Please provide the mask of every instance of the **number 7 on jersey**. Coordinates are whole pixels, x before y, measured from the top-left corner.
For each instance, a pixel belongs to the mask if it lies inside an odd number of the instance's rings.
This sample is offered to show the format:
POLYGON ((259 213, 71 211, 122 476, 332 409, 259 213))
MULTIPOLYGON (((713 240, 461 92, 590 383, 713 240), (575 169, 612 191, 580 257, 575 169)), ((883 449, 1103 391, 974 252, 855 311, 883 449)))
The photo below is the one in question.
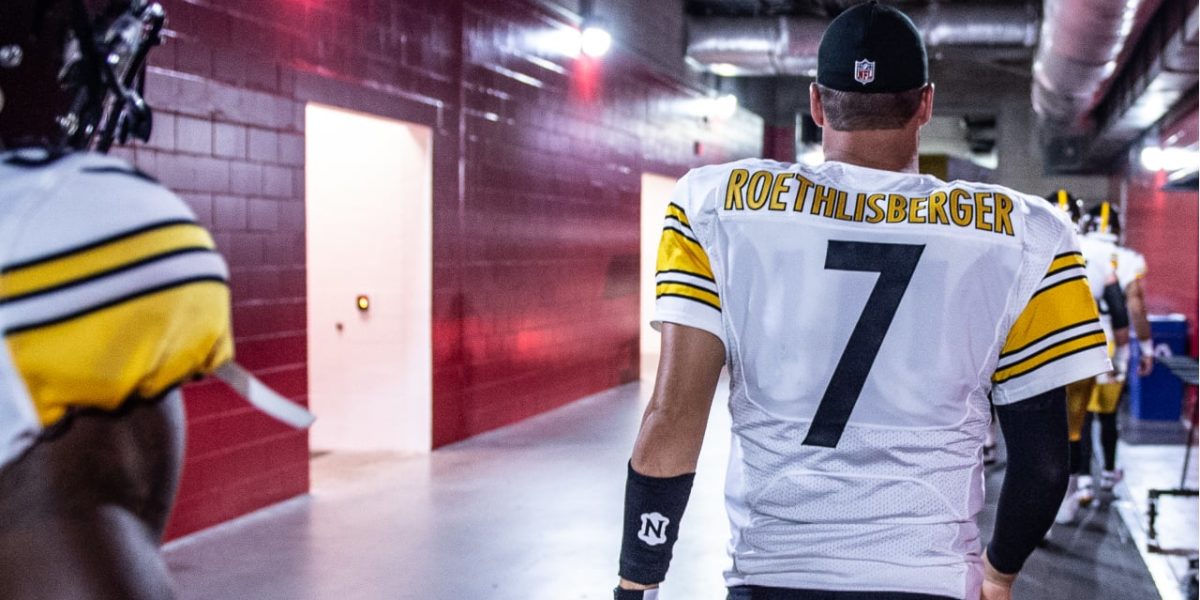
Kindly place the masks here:
POLYGON ((803 444, 832 448, 836 447, 862 390, 870 370, 911 280, 924 249, 923 245, 859 242, 830 240, 827 249, 825 270, 878 272, 879 276, 818 406, 803 444))

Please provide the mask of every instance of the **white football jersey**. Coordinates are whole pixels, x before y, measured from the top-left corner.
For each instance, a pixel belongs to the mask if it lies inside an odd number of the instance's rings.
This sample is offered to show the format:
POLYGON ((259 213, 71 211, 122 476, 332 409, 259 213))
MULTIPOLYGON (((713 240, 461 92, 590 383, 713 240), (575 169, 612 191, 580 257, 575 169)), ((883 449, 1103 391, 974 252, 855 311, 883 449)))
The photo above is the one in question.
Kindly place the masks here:
POLYGON ((1079 240, 1081 252, 1086 263, 1086 272, 1091 292, 1098 305, 1101 323, 1111 343, 1113 339, 1110 308, 1104 298, 1104 291, 1107 286, 1115 283, 1119 283, 1118 268, 1120 253, 1118 248, 1109 237, 1104 237, 1089 235, 1084 235, 1079 240))
POLYGON ((1049 203, 1001 187, 884 171, 830 161, 814 168, 761 159, 695 169, 680 181, 670 201, 658 258, 656 323, 669 322, 704 329, 724 341, 731 378, 732 447, 726 491, 732 534, 728 585, 925 593, 959 598, 976 597, 982 580, 981 546, 975 518, 983 505, 982 445, 990 417, 988 398, 1005 405, 1108 370, 1105 343, 1072 227, 1049 203))
POLYGON ((1146 276, 1147 267, 1144 255, 1137 251, 1127 247, 1121 246, 1117 246, 1118 255, 1117 264, 1116 275, 1122 289, 1123 290, 1127 289, 1129 285, 1135 281, 1142 279, 1146 276))
POLYGON ((79 152, 51 160, 42 150, 33 149, 0 154, 0 340, 0 468, 21 454, 44 431, 78 408, 115 410, 130 398, 152 399, 198 374, 207 372, 229 359, 232 352, 228 270, 211 237, 180 198, 117 158, 79 152))

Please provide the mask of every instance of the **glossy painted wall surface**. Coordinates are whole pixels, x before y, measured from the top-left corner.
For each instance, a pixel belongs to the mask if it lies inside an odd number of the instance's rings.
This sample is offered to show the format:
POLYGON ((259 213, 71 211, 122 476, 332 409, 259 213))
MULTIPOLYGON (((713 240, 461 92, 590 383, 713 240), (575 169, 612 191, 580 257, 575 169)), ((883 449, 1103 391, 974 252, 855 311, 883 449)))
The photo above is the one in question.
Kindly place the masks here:
MULTIPOLYGON (((433 131, 433 440, 436 447, 531 416, 585 395, 637 377, 640 175, 646 170, 678 177, 687 167, 758 154, 763 138, 761 121, 745 112, 725 122, 703 120, 704 95, 620 47, 601 64, 562 56, 554 42, 574 24, 574 16, 540 0, 221 0, 162 0, 169 14, 170 40, 153 55, 147 95, 157 111, 153 142, 124 154, 184 196, 210 228, 231 265, 238 360, 295 401, 306 401, 304 146, 304 104, 313 101, 429 126, 433 131)), ((170 536, 191 532, 308 490, 307 434, 287 430, 256 413, 220 384, 208 382, 188 387, 189 437, 184 479, 170 536)))
MULTIPOLYGON (((1194 357, 1197 352, 1197 327, 1200 322, 1200 270, 1198 244, 1200 236, 1200 195, 1195 189, 1188 191, 1161 191, 1166 175, 1162 172, 1148 172, 1141 166, 1137 153, 1133 152, 1126 167, 1127 176, 1125 206, 1126 244, 1144 253, 1147 263, 1147 278, 1144 284, 1148 310, 1152 313, 1182 313, 1189 318, 1190 352, 1194 357)), ((1186 147, 1197 142, 1198 112, 1194 109, 1164 129, 1156 141, 1164 146, 1186 147)))

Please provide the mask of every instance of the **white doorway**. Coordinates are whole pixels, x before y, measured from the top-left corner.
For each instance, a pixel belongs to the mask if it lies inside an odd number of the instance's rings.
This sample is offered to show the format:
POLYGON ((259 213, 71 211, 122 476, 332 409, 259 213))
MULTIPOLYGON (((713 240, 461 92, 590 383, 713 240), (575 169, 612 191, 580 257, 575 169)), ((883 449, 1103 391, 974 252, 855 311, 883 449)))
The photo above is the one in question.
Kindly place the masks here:
POLYGON ((432 136, 430 128, 310 102, 305 109, 309 406, 317 417, 309 438, 313 451, 370 451, 428 453, 432 442, 432 350, 431 345, 432 291, 432 136))
POLYGON ((672 177, 644 172, 642 177, 640 237, 641 241, 640 260, 640 378, 644 381, 653 382, 660 350, 660 334, 651 327, 649 322, 654 313, 656 260, 659 242, 661 238, 665 214, 672 193, 678 180, 672 177))

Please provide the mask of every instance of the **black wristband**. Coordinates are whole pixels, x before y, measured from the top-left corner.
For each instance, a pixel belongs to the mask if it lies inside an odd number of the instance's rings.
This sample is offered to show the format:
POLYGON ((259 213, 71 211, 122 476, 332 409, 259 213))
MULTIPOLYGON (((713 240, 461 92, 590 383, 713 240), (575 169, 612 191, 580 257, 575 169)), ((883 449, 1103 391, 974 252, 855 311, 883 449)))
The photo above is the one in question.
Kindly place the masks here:
POLYGON ((694 473, 667 478, 650 477, 637 473, 630 462, 625 495, 624 524, 619 574, 625 580, 645 585, 653 585, 663 581, 671 558, 674 544, 678 536, 678 527, 688 500, 694 479, 694 473))

